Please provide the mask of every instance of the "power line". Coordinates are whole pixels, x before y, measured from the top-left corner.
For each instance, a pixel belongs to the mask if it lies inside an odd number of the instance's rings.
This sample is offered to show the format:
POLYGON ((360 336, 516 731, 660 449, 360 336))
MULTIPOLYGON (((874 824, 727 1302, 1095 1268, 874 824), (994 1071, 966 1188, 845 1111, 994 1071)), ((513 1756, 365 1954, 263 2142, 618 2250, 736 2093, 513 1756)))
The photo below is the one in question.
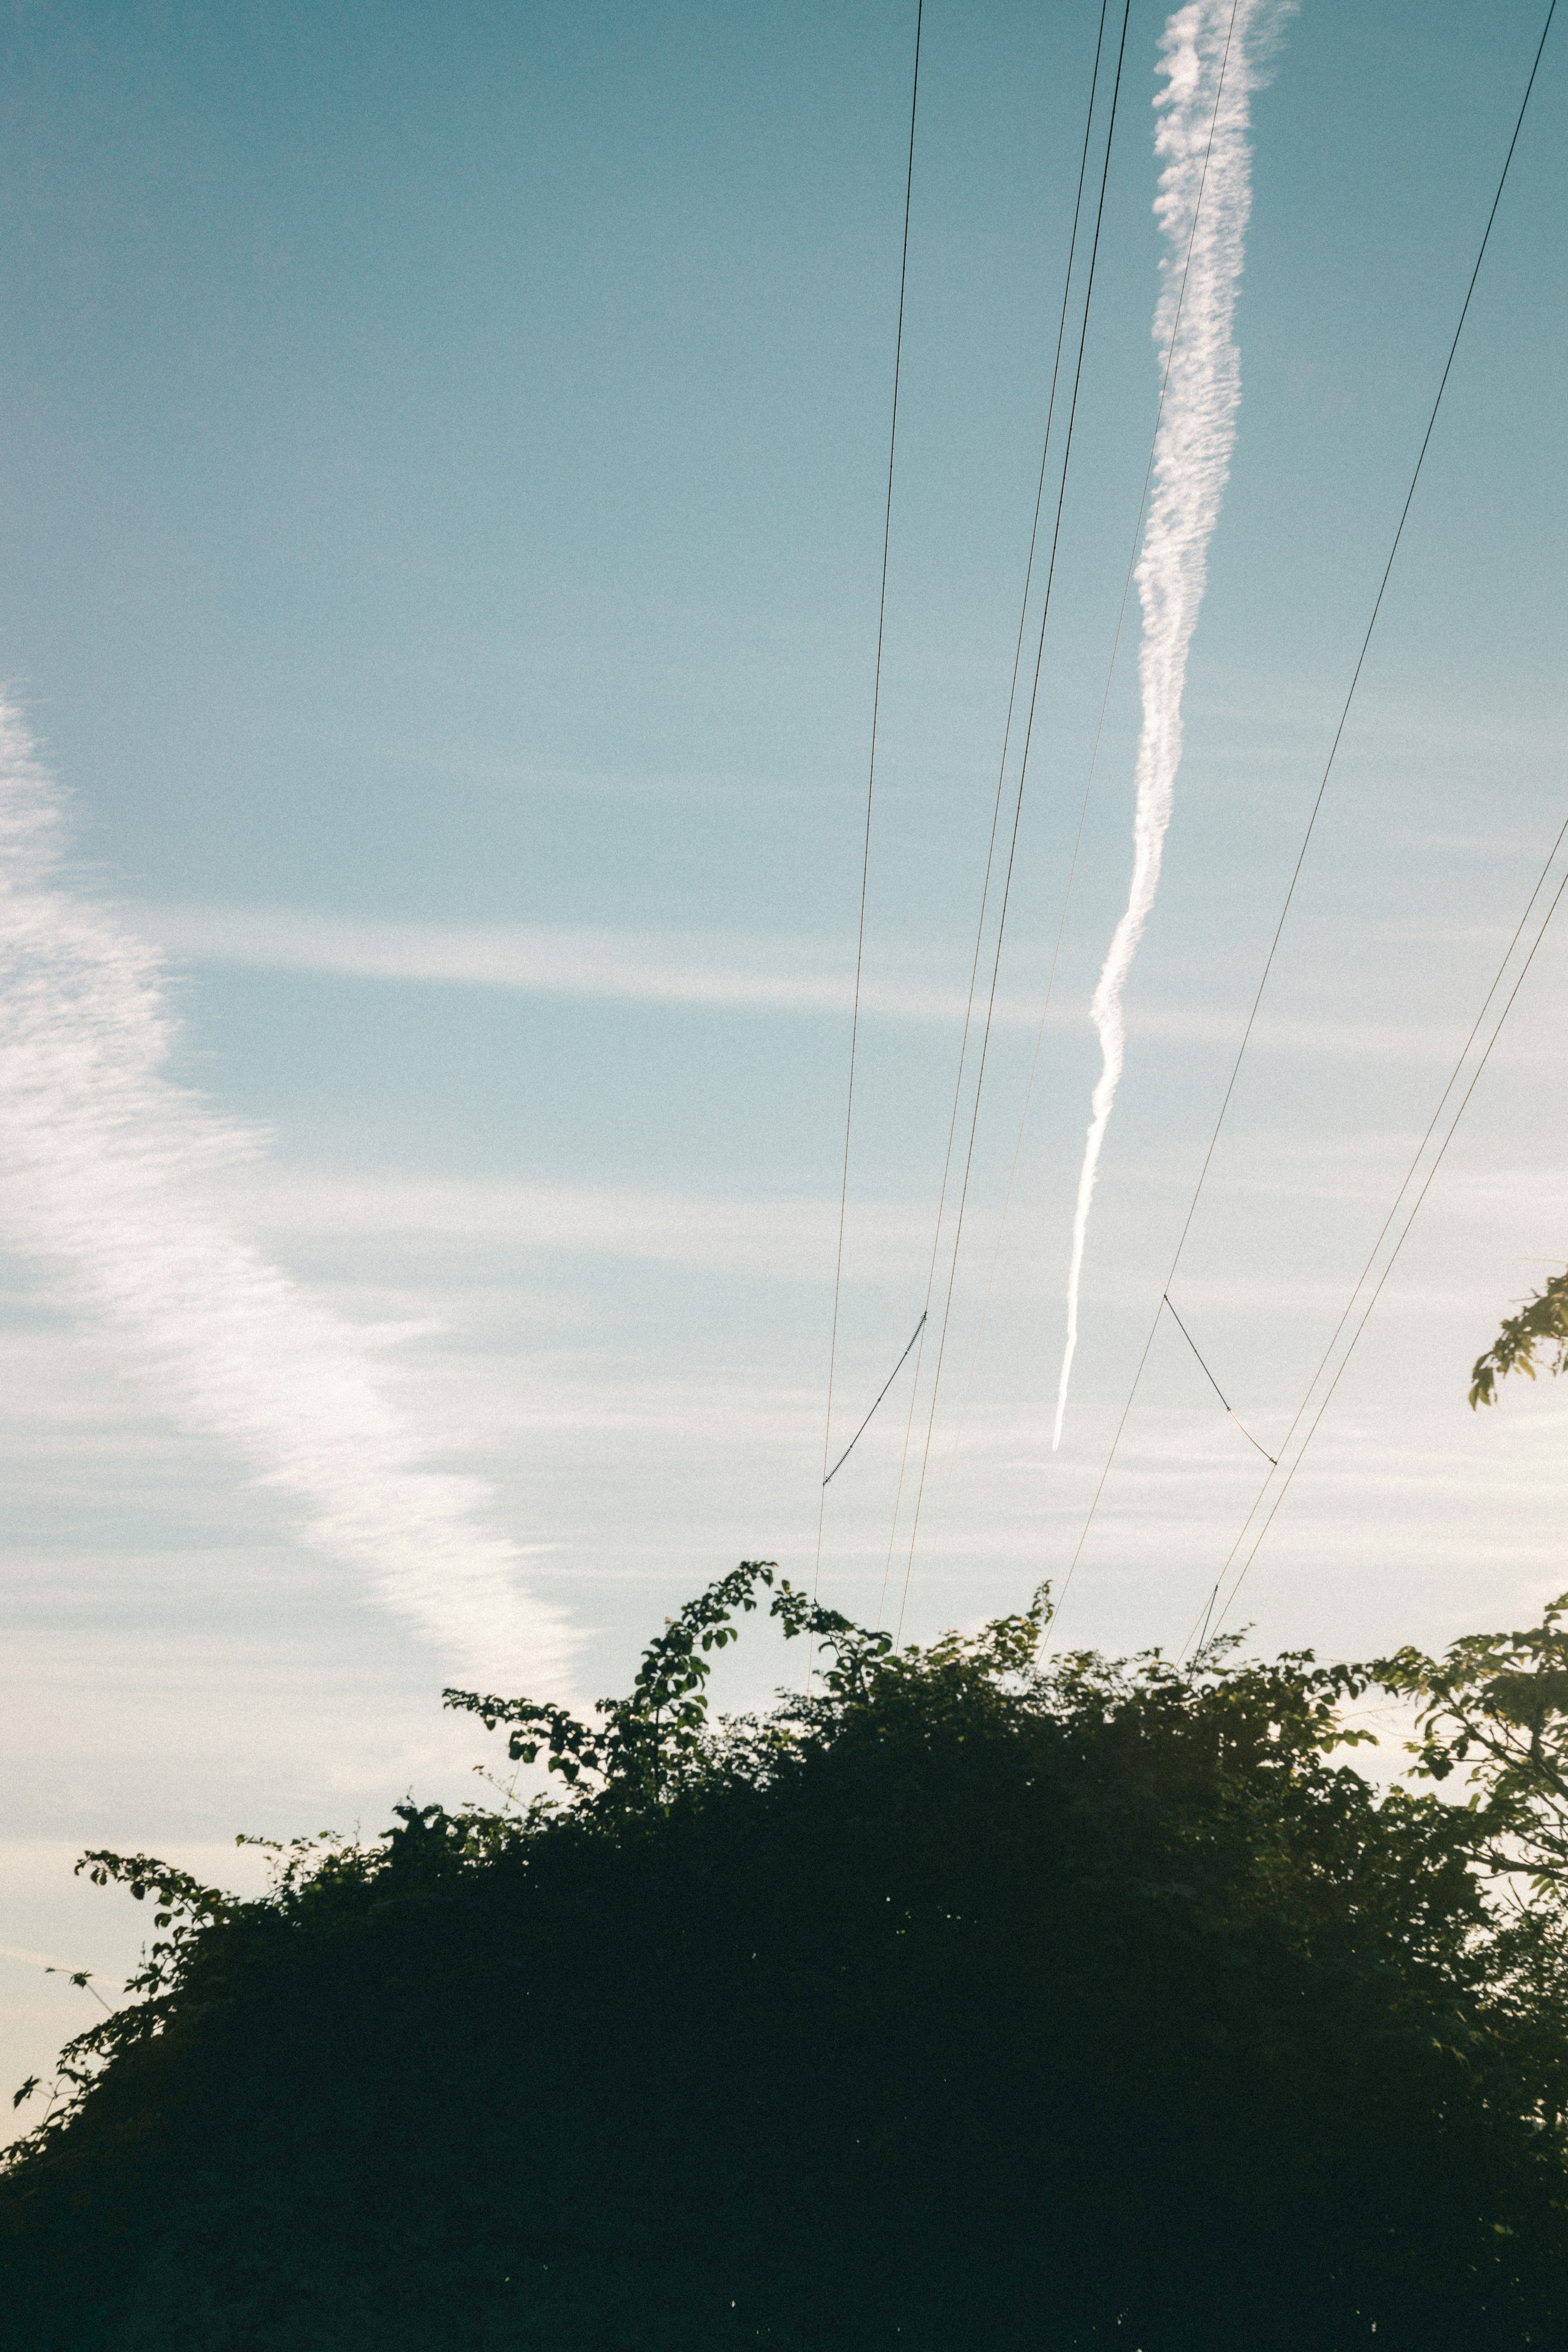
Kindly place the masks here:
POLYGON ((1215 100, 1171 334, 1166 352, 1155 421, 1119 610, 1104 692, 1089 762, 1042 1008, 976 1339, 948 1470, 949 1480, 957 1455, 989 1312, 1008 1216, 1074 889, 1091 792, 1100 754, 1145 511, 1205 189, 1237 10, 1234 4, 1215 100))
MULTIPOLYGON (((1491 233, 1557 3, 1551 2, 1453 337, 1352 677, 1258 987, 1163 1289, 1166 1292, 1174 1279, 1246 1054, 1333 767, 1401 541, 1491 233)), ((1087 1541, 1147 1363, 1163 1302, 1155 1313, 1058 1598, 1058 1616, 1087 1541)))
POLYGON ((1225 1411, 1248 1443, 1274 1466, 1278 1466, 1278 1458, 1268 1454, 1266 1448, 1247 1430, 1220 1390, 1218 1383, 1167 1294, 1163 1297, 1162 1306, 1169 1311, 1225 1411))
MULTIPOLYGON (((1015 709, 1070 291, 1097 92, 1108 0, 1101 0, 1089 101, 1050 383, 1047 409, 1005 721, 963 1032, 921 1328, 923 1333, 931 1304, 966 1060, 1015 709)), ((922 1339, 911 1390, 878 1619, 882 1623, 923 1355, 922 1339)))
POLYGON ((1331 1399, 1390 1274, 1477 1086, 1564 891, 1568 889, 1567 873, 1555 892, 1527 957, 1426 1176, 1313 1421, 1247 1557, 1215 1625, 1222 1624, 1256 1557, 1331 1399))
POLYGON ((896 1638, 900 1638, 910 1580, 964 1213, 994 1012, 1043 658, 1043 650, 1059 541, 1112 148, 1131 0, 1125 2, 1075 371, 1024 743, 1021 759, 968 1145, 930 1407, 896 1638))
POLYGON ((824 1487, 834 1477, 846 1461, 893 1383, 919 1338, 927 1319, 923 1311, 914 1332, 868 1412, 847 1445, 823 1480, 824 1487))
MULTIPOLYGON (((1288 1429, 1280 1450, 1283 1459, 1366 1281, 1469 1054, 1568 831, 1566 821, 1556 836, 1456 1063, 1352 1292, 1288 1429)), ((1265 1478, 1220 1570, 1200 1622, 1187 1638, 1182 1654, 1206 1636, 1209 1619, 1223 1580, 1244 1540, 1272 1478, 1265 1478)))
MULTIPOLYGON (((814 1605, 819 1587, 832 1410, 841 1285, 868 871, 868 865, 889 548, 906 283, 923 0, 918 0, 901 254, 894 376, 874 679, 873 705, 868 779, 843 1161, 823 1459, 824 1475, 820 1495, 813 1591, 814 1605)), ((810 1690, 813 1643, 808 1638, 805 1687, 810 1690)))
MULTIPOLYGON (((1413 1181, 1450 1096, 1459 1081, 1463 1069, 1494 999, 1502 984, 1506 972, 1564 841, 1568 836, 1568 820, 1564 821, 1552 844, 1470 1029, 1424 1133, 1344 1307, 1308 1384, 1282 1443, 1280 1460, 1288 1454, 1291 1441, 1310 1403, 1311 1398, 1331 1360, 1346 1324, 1365 1285, 1405 1195, 1413 1181)), ((1272 1481, 1272 1473, 1264 1480, 1244 1520, 1240 1530, 1216 1577, 1204 1611, 1182 1648, 1183 1656, 1195 1645, 1201 1647, 1207 1635, 1210 1621, 1224 1580, 1242 1545, 1272 1481)), ((1535 945, 1539 946, 1542 934, 1538 933, 1535 945)), ((1497 1036, 1494 1029, 1492 1044, 1497 1036)))

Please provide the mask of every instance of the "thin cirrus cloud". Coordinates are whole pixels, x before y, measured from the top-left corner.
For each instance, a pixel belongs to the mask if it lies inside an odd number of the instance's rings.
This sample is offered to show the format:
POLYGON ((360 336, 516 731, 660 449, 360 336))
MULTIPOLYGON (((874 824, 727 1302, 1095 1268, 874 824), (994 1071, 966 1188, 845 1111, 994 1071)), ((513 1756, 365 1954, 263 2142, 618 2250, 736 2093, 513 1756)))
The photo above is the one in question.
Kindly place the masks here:
MULTIPOLYGON (((542 926, 467 926, 360 919, 286 909, 161 906, 135 909, 136 923, 171 953, 192 961, 364 978, 458 983, 547 995, 801 1014, 848 1015, 854 1000, 853 964, 813 940, 772 940, 756 943, 702 935, 542 926)), ((900 977, 862 982, 861 1012, 920 1021, 963 1021, 963 992, 900 977)), ((1024 1025, 1037 1019, 1037 1008, 1012 1001, 999 1017, 1024 1025)))
MULTIPOLYGON (((270 1234, 318 1237, 324 1233, 455 1242, 512 1253, 632 1259, 765 1276, 775 1281, 819 1284, 835 1244, 838 1203, 830 1198, 723 1196, 604 1185, 268 1166, 262 1182, 242 1167, 230 1181, 249 1223, 270 1234)), ((913 1274, 930 1224, 923 1203, 880 1201, 864 1204, 857 1223, 857 1275, 863 1280, 900 1280, 913 1274)))
MULTIPOLYGON (((123 907, 126 923, 177 962, 401 982, 458 985, 563 998, 764 1014, 848 1016, 854 1002, 853 961, 818 940, 520 925, 468 925, 364 918, 289 908, 148 903, 123 907)), ((1457 1048, 1453 1024, 1328 1013, 1260 1018, 1251 1034, 1252 1050, 1359 1060, 1445 1061, 1457 1048)), ((893 952, 879 959, 874 947, 860 994, 861 1017, 937 1024, 962 1024, 966 1000, 963 987, 942 988, 905 973, 893 952)), ((1151 1003, 1129 1011, 1129 1033, 1164 1044, 1235 1049, 1246 1007, 1151 1003)), ((994 1024, 1034 1034, 1041 1020, 1042 996, 1021 987, 998 994, 994 1024)), ((1047 1024, 1058 1033, 1088 1033, 1087 1005, 1051 1004, 1047 1024)))
POLYGON ((489 1489, 480 1482, 425 1466, 418 1431, 395 1403, 372 1340, 267 1258, 233 1207, 235 1176, 260 1157, 257 1139, 163 1075, 174 1028, 163 1002, 159 954, 112 914, 70 887, 61 866, 62 803, 15 711, 0 704, 0 1228, 9 1247, 52 1268, 63 1298, 116 1341, 179 1423, 229 1444, 268 1484, 304 1507, 303 1540, 322 1557, 357 1570, 383 1602, 439 1644, 464 1669, 536 1675, 563 1663, 571 1643, 563 1621, 525 1591, 519 1547, 488 1525, 489 1489))

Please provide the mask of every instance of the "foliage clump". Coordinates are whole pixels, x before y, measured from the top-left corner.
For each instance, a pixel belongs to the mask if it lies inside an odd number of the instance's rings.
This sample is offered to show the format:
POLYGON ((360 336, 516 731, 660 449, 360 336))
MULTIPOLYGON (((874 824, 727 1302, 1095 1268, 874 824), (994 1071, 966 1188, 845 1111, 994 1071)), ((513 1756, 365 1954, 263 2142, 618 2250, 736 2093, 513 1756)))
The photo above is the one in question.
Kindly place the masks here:
POLYGON ((161 1934, 136 2000, 67 2053, 76 2097, 37 2133, 0 2188, 7 2343, 54 2352, 400 2346, 705 2352, 707 2347, 1144 2347, 1144 2352, 1327 2352, 1355 2344, 1493 2348, 1568 2341, 1560 1888, 1549 1788, 1529 1759, 1562 1745, 1557 1620, 1496 1655, 1323 1667, 1304 1653, 1260 1664, 1219 1643, 1184 1669, 1162 1656, 1040 1655, 1049 1603, 921 1649, 853 1624, 751 1561, 699 1595, 649 1645, 632 1692, 585 1721, 530 1701, 450 1691, 562 1792, 458 1813, 408 1804, 377 1843, 288 1848, 268 1897, 239 1902, 142 1857, 89 1856, 93 1874, 155 1897, 161 1934), (1424 1769, 1482 1768, 1472 1804, 1372 1786, 1347 1764, 1344 1706, 1377 1679, 1419 1702, 1424 1769), (821 1645, 821 1681, 762 1717, 710 1720, 709 1664, 763 1603, 785 1633, 821 1645))
POLYGON ((1532 1380, 1536 1377, 1536 1349, 1550 1353, 1550 1372, 1555 1376, 1568 1367, 1568 1271, 1551 1276, 1545 1286, 1528 1301, 1518 1315, 1505 1318, 1493 1343, 1473 1364, 1468 1401, 1472 1408, 1497 1402, 1497 1381, 1520 1370, 1532 1380))

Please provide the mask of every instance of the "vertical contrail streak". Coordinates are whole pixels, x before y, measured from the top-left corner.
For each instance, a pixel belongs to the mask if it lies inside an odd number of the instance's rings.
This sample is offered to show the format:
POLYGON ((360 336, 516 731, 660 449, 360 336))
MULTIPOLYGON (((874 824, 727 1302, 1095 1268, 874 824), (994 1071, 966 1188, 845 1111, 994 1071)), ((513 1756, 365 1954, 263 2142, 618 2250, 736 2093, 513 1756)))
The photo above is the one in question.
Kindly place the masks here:
POLYGON ((1081 1267, 1100 1156, 1124 1059, 1123 989, 1157 889, 1182 744, 1182 701, 1187 655, 1206 580, 1207 551, 1227 478, 1240 387, 1238 357, 1231 329, 1250 201, 1249 98, 1258 82, 1260 39, 1286 13, 1277 0, 1194 0, 1168 17, 1161 45, 1156 153, 1164 158, 1154 210, 1168 246, 1152 333, 1166 373, 1153 453, 1147 526, 1136 575, 1142 614, 1140 667, 1142 716, 1136 769, 1133 867, 1127 907, 1116 928, 1090 1007, 1102 1054, 1076 1202, 1068 1285, 1067 1330, 1053 1438, 1059 1444, 1076 1344, 1081 1267))
POLYGON ((106 908, 71 887, 61 869, 62 804, 15 712, 0 701, 0 1240, 56 1269, 65 1296, 92 1324, 106 1329, 181 1425, 227 1443, 267 1483, 304 1505, 303 1539, 321 1555, 355 1569, 381 1601, 443 1647, 460 1667, 494 1677, 560 1667, 568 1643, 562 1622, 519 1589, 520 1549, 484 1526, 485 1485, 424 1467, 417 1436, 386 1394, 369 1339, 266 1258, 224 1208, 223 1176, 259 1143, 163 1074, 174 1037, 157 955, 106 908))

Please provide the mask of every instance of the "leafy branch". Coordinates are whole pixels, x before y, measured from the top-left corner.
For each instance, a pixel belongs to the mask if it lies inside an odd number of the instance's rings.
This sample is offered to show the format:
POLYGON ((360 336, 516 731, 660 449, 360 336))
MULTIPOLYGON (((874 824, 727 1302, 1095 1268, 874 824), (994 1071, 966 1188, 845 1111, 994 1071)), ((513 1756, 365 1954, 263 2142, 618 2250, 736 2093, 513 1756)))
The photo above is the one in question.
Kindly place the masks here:
POLYGON ((805 1633, 821 1641, 834 1660, 823 1679, 833 1700, 840 1702, 866 1694, 868 1677, 893 1650, 892 1635, 859 1626, 780 1579, 775 1587, 776 1561, 743 1561, 686 1604, 645 1649, 629 1695, 596 1701, 597 1724, 587 1725, 560 1706, 447 1687, 442 1694, 445 1706, 479 1715, 488 1730, 509 1726, 508 1754, 511 1760, 530 1765, 543 1755, 547 1769, 584 1794, 592 1785, 660 1802, 700 1754, 709 1734, 707 1685, 712 1655, 739 1639, 738 1617, 756 1612, 763 1591, 773 1591, 767 1616, 780 1624, 787 1640, 805 1633))
POLYGON ((1554 1376, 1568 1367, 1568 1273, 1554 1276, 1519 1314, 1503 1321, 1494 1344, 1473 1364, 1468 1399, 1471 1408, 1496 1402, 1496 1382, 1512 1371, 1522 1371, 1532 1380, 1536 1377, 1535 1352, 1538 1347, 1555 1350, 1549 1369, 1554 1376))
POLYGON ((75 1875, 87 1871, 92 1884, 103 1887, 112 1883, 125 1885, 137 1902, 154 1896, 154 1928, 171 1931, 153 1942, 144 1968, 127 1982, 126 1990, 155 1996, 165 1990, 177 1976, 184 1952, 207 1927, 234 1916, 243 1907, 242 1899, 204 1884, 190 1874, 146 1854, 122 1855, 104 1849, 85 1853, 75 1866, 75 1875))
POLYGON ((1370 1669, 1384 1688, 1416 1704, 1418 1737, 1410 1746, 1417 1776, 1440 1781, 1468 1766, 1481 1858, 1494 1873, 1529 1872, 1539 1892, 1568 1889, 1568 1594, 1546 1608, 1540 1625, 1521 1631, 1466 1636, 1453 1643, 1439 1662, 1408 1646, 1370 1669))

